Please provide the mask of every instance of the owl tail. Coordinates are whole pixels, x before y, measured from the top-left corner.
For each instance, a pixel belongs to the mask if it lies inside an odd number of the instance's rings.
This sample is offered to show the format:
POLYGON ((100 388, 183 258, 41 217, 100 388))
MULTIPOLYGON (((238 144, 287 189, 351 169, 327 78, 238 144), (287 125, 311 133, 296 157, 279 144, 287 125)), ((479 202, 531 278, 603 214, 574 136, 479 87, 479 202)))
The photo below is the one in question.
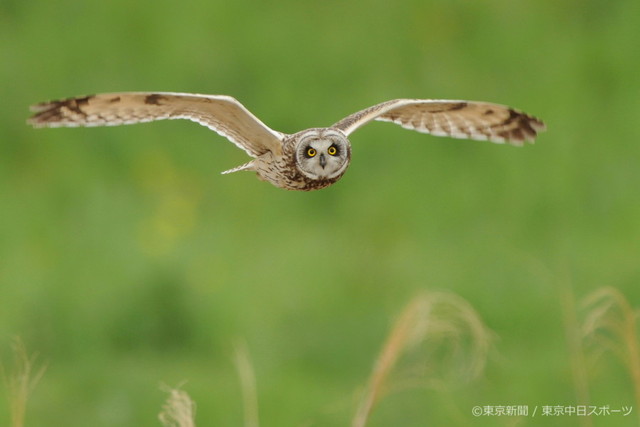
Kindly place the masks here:
POLYGON ((254 165, 254 160, 251 161, 237 167, 221 172, 221 174, 228 174, 240 171, 249 170, 249 171, 253 171, 255 170, 254 165))

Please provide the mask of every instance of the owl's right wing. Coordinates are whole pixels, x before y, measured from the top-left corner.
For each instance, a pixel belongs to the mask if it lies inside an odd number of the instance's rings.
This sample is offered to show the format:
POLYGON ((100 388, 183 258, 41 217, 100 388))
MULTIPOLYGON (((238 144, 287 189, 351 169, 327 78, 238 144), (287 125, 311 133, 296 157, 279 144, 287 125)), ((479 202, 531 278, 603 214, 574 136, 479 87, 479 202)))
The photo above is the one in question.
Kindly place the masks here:
POLYGON ((35 114, 27 121, 34 127, 43 127, 108 126, 146 122, 167 119, 187 119, 205 126, 225 137, 252 156, 257 157, 269 151, 279 152, 282 146, 283 134, 269 128, 235 99, 229 96, 160 92, 123 92, 94 95, 41 103, 30 107, 35 114))
POLYGON ((484 102, 453 100, 397 99, 372 106, 344 118, 333 126, 348 135, 365 124, 373 120, 394 122, 405 128, 438 136, 447 136, 457 138, 465 138, 517 145, 522 145, 525 141, 533 142, 538 132, 542 131, 546 128, 542 121, 530 115, 506 106, 484 102))

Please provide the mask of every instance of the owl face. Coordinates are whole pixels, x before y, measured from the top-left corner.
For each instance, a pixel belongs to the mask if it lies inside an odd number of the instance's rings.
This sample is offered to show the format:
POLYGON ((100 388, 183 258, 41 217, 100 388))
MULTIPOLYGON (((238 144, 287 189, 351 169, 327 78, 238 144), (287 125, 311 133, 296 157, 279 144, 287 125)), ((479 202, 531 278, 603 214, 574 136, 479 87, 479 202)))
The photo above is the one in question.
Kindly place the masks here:
POLYGON ((300 172, 308 178, 315 180, 326 180, 340 177, 346 170, 349 164, 351 147, 349 142, 343 133, 332 129, 310 129, 302 133, 299 138, 295 153, 296 159, 296 165, 300 172))

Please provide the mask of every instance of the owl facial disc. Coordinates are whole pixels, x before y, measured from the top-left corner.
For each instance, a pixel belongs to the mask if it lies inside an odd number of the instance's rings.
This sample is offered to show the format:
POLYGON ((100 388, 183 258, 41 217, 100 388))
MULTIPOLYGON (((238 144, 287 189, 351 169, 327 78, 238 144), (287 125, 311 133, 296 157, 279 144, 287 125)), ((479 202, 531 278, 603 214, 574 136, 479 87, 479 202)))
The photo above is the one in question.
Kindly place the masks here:
POLYGON ((333 179, 342 175, 348 166, 350 157, 350 145, 348 140, 341 132, 330 129, 311 129, 303 132, 300 136, 296 151, 296 165, 300 172, 308 178, 315 180, 324 180, 333 179))

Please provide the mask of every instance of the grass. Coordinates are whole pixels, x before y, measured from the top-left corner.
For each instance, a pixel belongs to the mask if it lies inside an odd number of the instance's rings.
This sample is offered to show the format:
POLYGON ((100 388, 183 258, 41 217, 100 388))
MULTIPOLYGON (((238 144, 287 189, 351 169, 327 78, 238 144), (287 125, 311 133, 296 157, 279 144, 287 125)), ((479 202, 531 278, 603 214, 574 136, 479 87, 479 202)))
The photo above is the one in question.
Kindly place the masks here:
MULTIPOLYGON (((393 374, 397 369, 401 357, 421 343, 445 336, 459 344, 462 337, 470 335, 471 347, 465 355, 468 360, 466 364, 456 366, 456 370, 465 372, 469 378, 476 378, 483 370, 491 343, 491 334, 471 306, 464 300, 450 293, 431 292, 414 298, 404 309, 394 325, 377 359, 352 423, 352 427, 365 427, 377 403, 393 388, 393 374)), ((430 360, 420 360, 421 364, 430 364, 430 360)), ((415 379, 409 382, 415 383, 415 379)))
MULTIPOLYGON (((464 354, 466 362, 455 366, 456 370, 464 371, 466 379, 473 379, 481 373, 485 364, 492 336, 475 311, 466 301, 450 293, 430 292, 415 297, 406 306, 395 322, 378 357, 352 422, 352 427, 365 427, 375 406, 390 392, 395 388, 394 382, 401 384, 426 385, 425 378, 398 379, 393 377, 404 354, 414 351, 419 344, 443 339, 452 340, 458 349, 466 337, 470 342, 469 354, 464 354)), ((33 373, 35 356, 28 357, 23 344, 18 340, 13 349, 16 360, 15 366, 7 376, 7 386, 9 393, 13 427, 24 427, 24 418, 28 397, 43 374, 44 367, 33 373)), ((245 427, 259 427, 256 378, 246 343, 241 341, 236 344, 234 360, 241 385, 245 427)), ((162 386, 169 395, 159 415, 160 422, 166 427, 195 427, 196 405, 187 392, 178 387, 162 386)), ((432 360, 419 360, 412 363, 429 364, 432 360)), ((407 370, 415 376, 414 369, 407 370)))
MULTIPOLYGON (((595 366, 602 363, 605 355, 610 353, 617 357, 624 365, 628 375, 626 379, 633 389, 634 410, 640 406, 640 338, 637 328, 640 310, 632 306, 620 290, 612 287, 604 287, 594 291, 576 303, 572 294, 567 291, 564 300, 565 324, 577 402, 588 406, 593 404, 589 387, 589 381, 594 379, 595 366)), ((580 422, 585 426, 593 425, 590 417, 584 417, 580 422)), ((635 414, 640 420, 640 414, 635 414)))
MULTIPOLYGON (((377 403, 395 388, 394 381, 407 384, 406 379, 393 378, 403 354, 416 350, 416 346, 433 338, 440 339, 444 336, 458 343, 467 335, 471 342, 470 354, 465 354, 468 362, 455 368, 465 371, 470 380, 481 374, 485 364, 492 336, 477 314, 467 302, 452 294, 440 292, 429 292, 416 297, 408 303, 394 324, 379 355, 351 424, 354 427, 365 427, 377 403)), ((236 345, 234 360, 241 386, 244 412, 244 427, 259 427, 259 422, 256 380, 246 343, 240 341, 236 345)), ((195 425, 195 405, 184 391, 177 389, 168 389, 170 395, 159 418, 166 427, 189 427, 195 425)), ((411 383, 425 385, 425 378, 411 378, 411 383)), ((419 360, 422 365, 430 360, 419 360)))
MULTIPOLYGON (((587 352, 597 357, 606 352, 611 352, 622 362, 628 371, 629 379, 634 391, 635 408, 640 408, 640 344, 637 326, 640 315, 640 309, 634 308, 620 291, 611 287, 606 287, 595 291, 583 299, 581 308, 585 312, 580 332, 587 352)), ((640 411, 636 411, 636 415, 640 423, 640 411)))
POLYGON ((169 395, 159 415, 159 419, 163 426, 168 427, 195 427, 196 404, 190 397, 187 392, 178 388, 163 387, 169 395))
MULTIPOLYGON (((409 366, 400 369, 403 357, 417 349, 421 345, 446 347, 450 343, 463 356, 453 368, 466 381, 471 381, 483 374, 495 335, 486 327, 478 314, 468 302, 453 294, 444 292, 428 292, 413 298, 404 308, 394 323, 376 359, 351 423, 351 427, 367 427, 375 408, 386 396, 395 391, 406 390, 407 383, 414 387, 428 387, 429 381, 424 376, 425 370, 409 366)), ((626 364, 635 393, 635 404, 640 405, 640 358, 637 325, 639 310, 632 307, 622 293, 613 287, 600 288, 581 300, 579 310, 575 309, 574 298, 567 292, 564 299, 565 323, 578 404, 590 406, 588 389, 590 376, 585 359, 595 355, 597 359, 605 352, 612 352, 626 364)), ((9 368, 0 365, 8 396, 12 427, 24 427, 28 399, 45 372, 45 366, 38 366, 35 355, 29 355, 21 340, 16 340, 13 345, 14 365, 9 368)), ((255 372, 246 344, 240 340, 235 347, 234 361, 241 387, 245 427, 259 427, 258 397, 255 372)), ((195 427, 196 405, 188 393, 180 387, 174 388, 162 386, 169 395, 158 417, 164 427, 195 427)), ((431 353, 410 361, 409 365, 438 365, 431 353)), ((592 425, 592 417, 582 417, 579 422, 586 426, 592 425)), ((431 369, 441 376, 442 369, 431 369)))
POLYGON ((5 368, 4 364, 0 362, 0 371, 6 390, 11 422, 11 427, 24 427, 26 418, 27 406, 30 396, 46 370, 46 365, 39 366, 36 354, 29 355, 23 343, 20 339, 15 339, 12 346, 14 361, 13 366, 5 368))
POLYGON ((254 370, 250 358, 247 346, 244 341, 240 341, 236 345, 234 361, 241 385, 243 406, 244 410, 244 427, 259 427, 259 422, 258 400, 256 380, 254 370))
MULTIPOLYGON (((589 390, 589 371, 583 344, 584 333, 581 330, 580 320, 577 314, 575 296, 568 289, 563 295, 563 308, 565 332, 575 392, 576 402, 586 405, 590 404, 591 400, 589 390)), ((583 427, 589 427, 593 425, 591 418, 585 417, 579 421, 583 427)))
MULTIPOLYGON (((467 335, 472 343, 466 355, 467 363, 456 367, 460 371, 464 371, 467 380, 473 380, 483 373, 491 345, 495 337, 485 326, 477 313, 466 301, 451 293, 431 292, 416 297, 407 304, 395 322, 379 354, 351 423, 352 427, 366 427, 375 407, 394 388, 394 374, 403 355, 414 350, 418 344, 445 336, 457 342, 467 335)), ((589 406, 590 400, 588 391, 589 371, 586 367, 585 353, 599 355, 610 350, 626 364, 635 393, 635 405, 640 408, 640 354, 638 350, 640 343, 637 331, 637 323, 640 311, 633 308, 619 290, 605 286, 582 299, 579 305, 583 318, 578 322, 573 295, 566 293, 564 302, 568 344, 570 351, 578 404, 589 406)), ((236 345, 235 362, 241 384, 244 405, 245 427, 259 427, 258 406, 255 375, 245 342, 236 345)), ((184 390, 169 389, 170 396, 159 418, 166 427, 190 427, 195 425, 195 405, 184 390)), ((582 417, 579 422, 585 426, 593 425, 591 417, 582 417)), ((414 379, 409 383, 427 385, 423 377, 418 382, 414 379)), ((431 360, 420 360, 421 363, 429 364, 431 360)))

